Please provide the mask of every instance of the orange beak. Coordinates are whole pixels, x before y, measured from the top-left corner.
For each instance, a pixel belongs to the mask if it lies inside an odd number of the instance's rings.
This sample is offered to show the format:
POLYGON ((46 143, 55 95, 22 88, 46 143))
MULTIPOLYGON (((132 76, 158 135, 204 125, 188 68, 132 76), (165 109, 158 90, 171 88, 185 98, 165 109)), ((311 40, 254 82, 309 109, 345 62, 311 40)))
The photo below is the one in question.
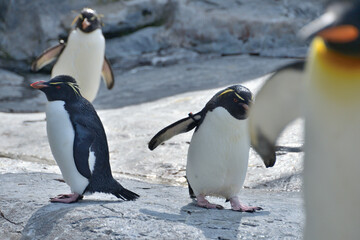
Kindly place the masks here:
POLYGON ((337 26, 322 30, 317 35, 323 38, 324 40, 335 43, 345 43, 353 41, 359 36, 359 31, 355 26, 351 25, 339 25, 341 26, 337 26))
POLYGON ((82 29, 84 30, 92 24, 86 19, 88 18, 85 18, 82 23, 82 29))
POLYGON ((36 82, 35 82, 30 85, 32 88, 39 89, 46 87, 47 87, 49 86, 45 84, 44 85, 45 81, 38 81, 36 82))

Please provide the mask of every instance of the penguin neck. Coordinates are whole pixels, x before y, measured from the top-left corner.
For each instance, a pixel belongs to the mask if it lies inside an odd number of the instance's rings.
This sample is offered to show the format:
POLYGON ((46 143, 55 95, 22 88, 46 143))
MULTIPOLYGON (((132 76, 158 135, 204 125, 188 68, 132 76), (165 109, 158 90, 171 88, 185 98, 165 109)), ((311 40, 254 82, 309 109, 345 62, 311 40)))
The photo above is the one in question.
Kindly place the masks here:
POLYGON ((212 125, 219 129, 221 129, 221 131, 228 131, 232 133, 236 134, 236 130, 235 132, 234 129, 240 129, 243 127, 241 126, 246 126, 247 120, 239 120, 233 117, 225 108, 221 107, 217 107, 212 110, 207 112, 207 117, 206 115, 205 120, 208 119, 208 121, 211 121, 212 125))
POLYGON ((46 94, 47 99, 49 102, 56 101, 62 101, 66 103, 67 104, 79 101, 80 97, 80 96, 75 94, 67 97, 66 99, 55 99, 50 96, 46 94))
POLYGON ((82 39, 82 38, 86 38, 88 41, 94 38, 96 39, 100 36, 104 36, 102 34, 102 30, 100 28, 88 33, 84 32, 77 28, 78 29, 74 29, 70 34, 71 35, 75 35, 82 39))
POLYGON ((327 47, 323 39, 318 37, 313 40, 311 47, 312 51, 321 65, 329 71, 334 71, 334 70, 343 72, 348 75, 350 71, 356 71, 356 74, 360 74, 360 57, 347 55, 341 53, 333 50, 327 47))
POLYGON ((308 59, 308 63, 306 66, 306 71, 307 87, 313 96, 317 96, 317 98, 321 98, 329 104, 333 104, 334 108, 336 105, 340 110, 345 105, 350 106, 358 103, 354 100, 360 98, 359 92, 360 86, 360 58, 342 55, 327 48, 324 42, 321 38, 315 38, 311 45, 308 59))

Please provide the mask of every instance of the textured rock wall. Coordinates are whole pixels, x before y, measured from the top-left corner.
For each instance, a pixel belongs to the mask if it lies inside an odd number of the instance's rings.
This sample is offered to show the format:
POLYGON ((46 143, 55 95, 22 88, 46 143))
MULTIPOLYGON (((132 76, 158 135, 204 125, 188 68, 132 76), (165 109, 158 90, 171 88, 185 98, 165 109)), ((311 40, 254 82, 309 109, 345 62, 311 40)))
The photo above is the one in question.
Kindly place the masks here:
POLYGON ((267 56, 304 56, 306 49, 305 43, 297 41, 296 32, 305 24, 314 18, 322 11, 321 4, 317 2, 289 0, 271 0, 267 1, 255 0, 192 0, 170 0, 92 1, 70 0, 61 1, 51 0, 28 1, 24 0, 12 1, 0 0, 0 67, 25 71, 29 70, 29 63, 45 49, 57 43, 60 38, 66 38, 71 26, 72 21, 78 11, 87 6, 95 9, 104 16, 103 20, 105 24, 103 31, 107 39, 107 54, 116 67, 122 69, 128 69, 141 65, 163 65, 175 63, 184 60, 192 60, 200 54, 231 55, 248 53, 267 56))

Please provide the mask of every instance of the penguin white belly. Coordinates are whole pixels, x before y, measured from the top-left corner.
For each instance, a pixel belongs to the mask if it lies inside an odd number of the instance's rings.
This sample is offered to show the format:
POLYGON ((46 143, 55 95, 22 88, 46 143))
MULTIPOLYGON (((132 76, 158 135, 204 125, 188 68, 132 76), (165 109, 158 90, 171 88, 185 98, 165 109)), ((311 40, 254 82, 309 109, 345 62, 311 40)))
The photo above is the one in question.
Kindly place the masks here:
POLYGON ((102 68, 104 59, 105 49, 105 41, 100 28, 90 33, 84 33, 79 30, 73 30, 70 34, 67 44, 53 68, 51 76, 52 78, 58 75, 71 75, 77 82, 79 84, 81 93, 87 100, 92 101, 94 100, 98 91, 100 85, 102 68))
POLYGON ((61 101, 52 101, 48 103, 46 109, 47 131, 48 138, 51 150, 54 157, 62 173, 63 177, 65 181, 70 187, 72 192, 82 194, 89 183, 88 179, 81 175, 78 171, 76 167, 73 155, 73 149, 75 133, 68 114, 64 107, 65 102, 61 101))
POLYGON ((244 182, 247 170, 250 144, 247 126, 247 120, 238 120, 231 116, 225 108, 217 107, 212 111, 207 113, 204 120, 198 129, 193 135, 189 148, 187 163, 187 178, 196 195, 200 194, 214 196, 220 196, 228 199, 237 195, 240 191, 244 182))
POLYGON ((304 191, 306 210, 305 239, 360 239, 360 189, 359 185, 360 179, 359 171, 360 167, 360 98, 358 91, 360 86, 354 86, 360 79, 345 79, 338 80, 330 73, 326 76, 315 72, 316 79, 327 83, 326 88, 309 81, 308 93, 305 110, 305 148, 304 171, 304 191))

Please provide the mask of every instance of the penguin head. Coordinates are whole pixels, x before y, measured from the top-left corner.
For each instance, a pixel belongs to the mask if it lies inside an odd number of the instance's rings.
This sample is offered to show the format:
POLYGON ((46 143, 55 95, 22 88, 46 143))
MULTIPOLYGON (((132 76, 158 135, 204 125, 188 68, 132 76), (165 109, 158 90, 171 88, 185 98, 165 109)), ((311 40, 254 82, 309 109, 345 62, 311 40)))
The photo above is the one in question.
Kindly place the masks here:
POLYGON ((343 1, 345 2, 340 2, 330 5, 325 13, 317 19, 313 21, 302 29, 299 34, 302 39, 309 39, 315 37, 319 37, 323 39, 327 48, 345 55, 356 56, 360 56, 360 2, 343 1))
POLYGON ((242 120, 247 118, 249 108, 252 103, 253 99, 253 95, 249 89, 241 85, 233 85, 219 92, 207 103, 206 108, 210 111, 218 107, 222 107, 226 109, 233 117, 239 120, 242 120))
POLYGON ((74 25, 74 23, 76 24, 76 28, 80 29, 83 32, 88 33, 92 32, 97 29, 101 28, 102 25, 101 16, 96 13, 93 9, 88 8, 84 8, 78 16, 76 16, 73 22, 74 25))
POLYGON ((61 100, 66 102, 68 101, 72 101, 77 99, 81 96, 79 88, 74 78, 71 77, 66 75, 60 75, 55 77, 49 81, 38 81, 34 83, 33 82, 30 86, 36 89, 38 89, 45 93, 48 100, 48 101, 52 101, 61 100))

